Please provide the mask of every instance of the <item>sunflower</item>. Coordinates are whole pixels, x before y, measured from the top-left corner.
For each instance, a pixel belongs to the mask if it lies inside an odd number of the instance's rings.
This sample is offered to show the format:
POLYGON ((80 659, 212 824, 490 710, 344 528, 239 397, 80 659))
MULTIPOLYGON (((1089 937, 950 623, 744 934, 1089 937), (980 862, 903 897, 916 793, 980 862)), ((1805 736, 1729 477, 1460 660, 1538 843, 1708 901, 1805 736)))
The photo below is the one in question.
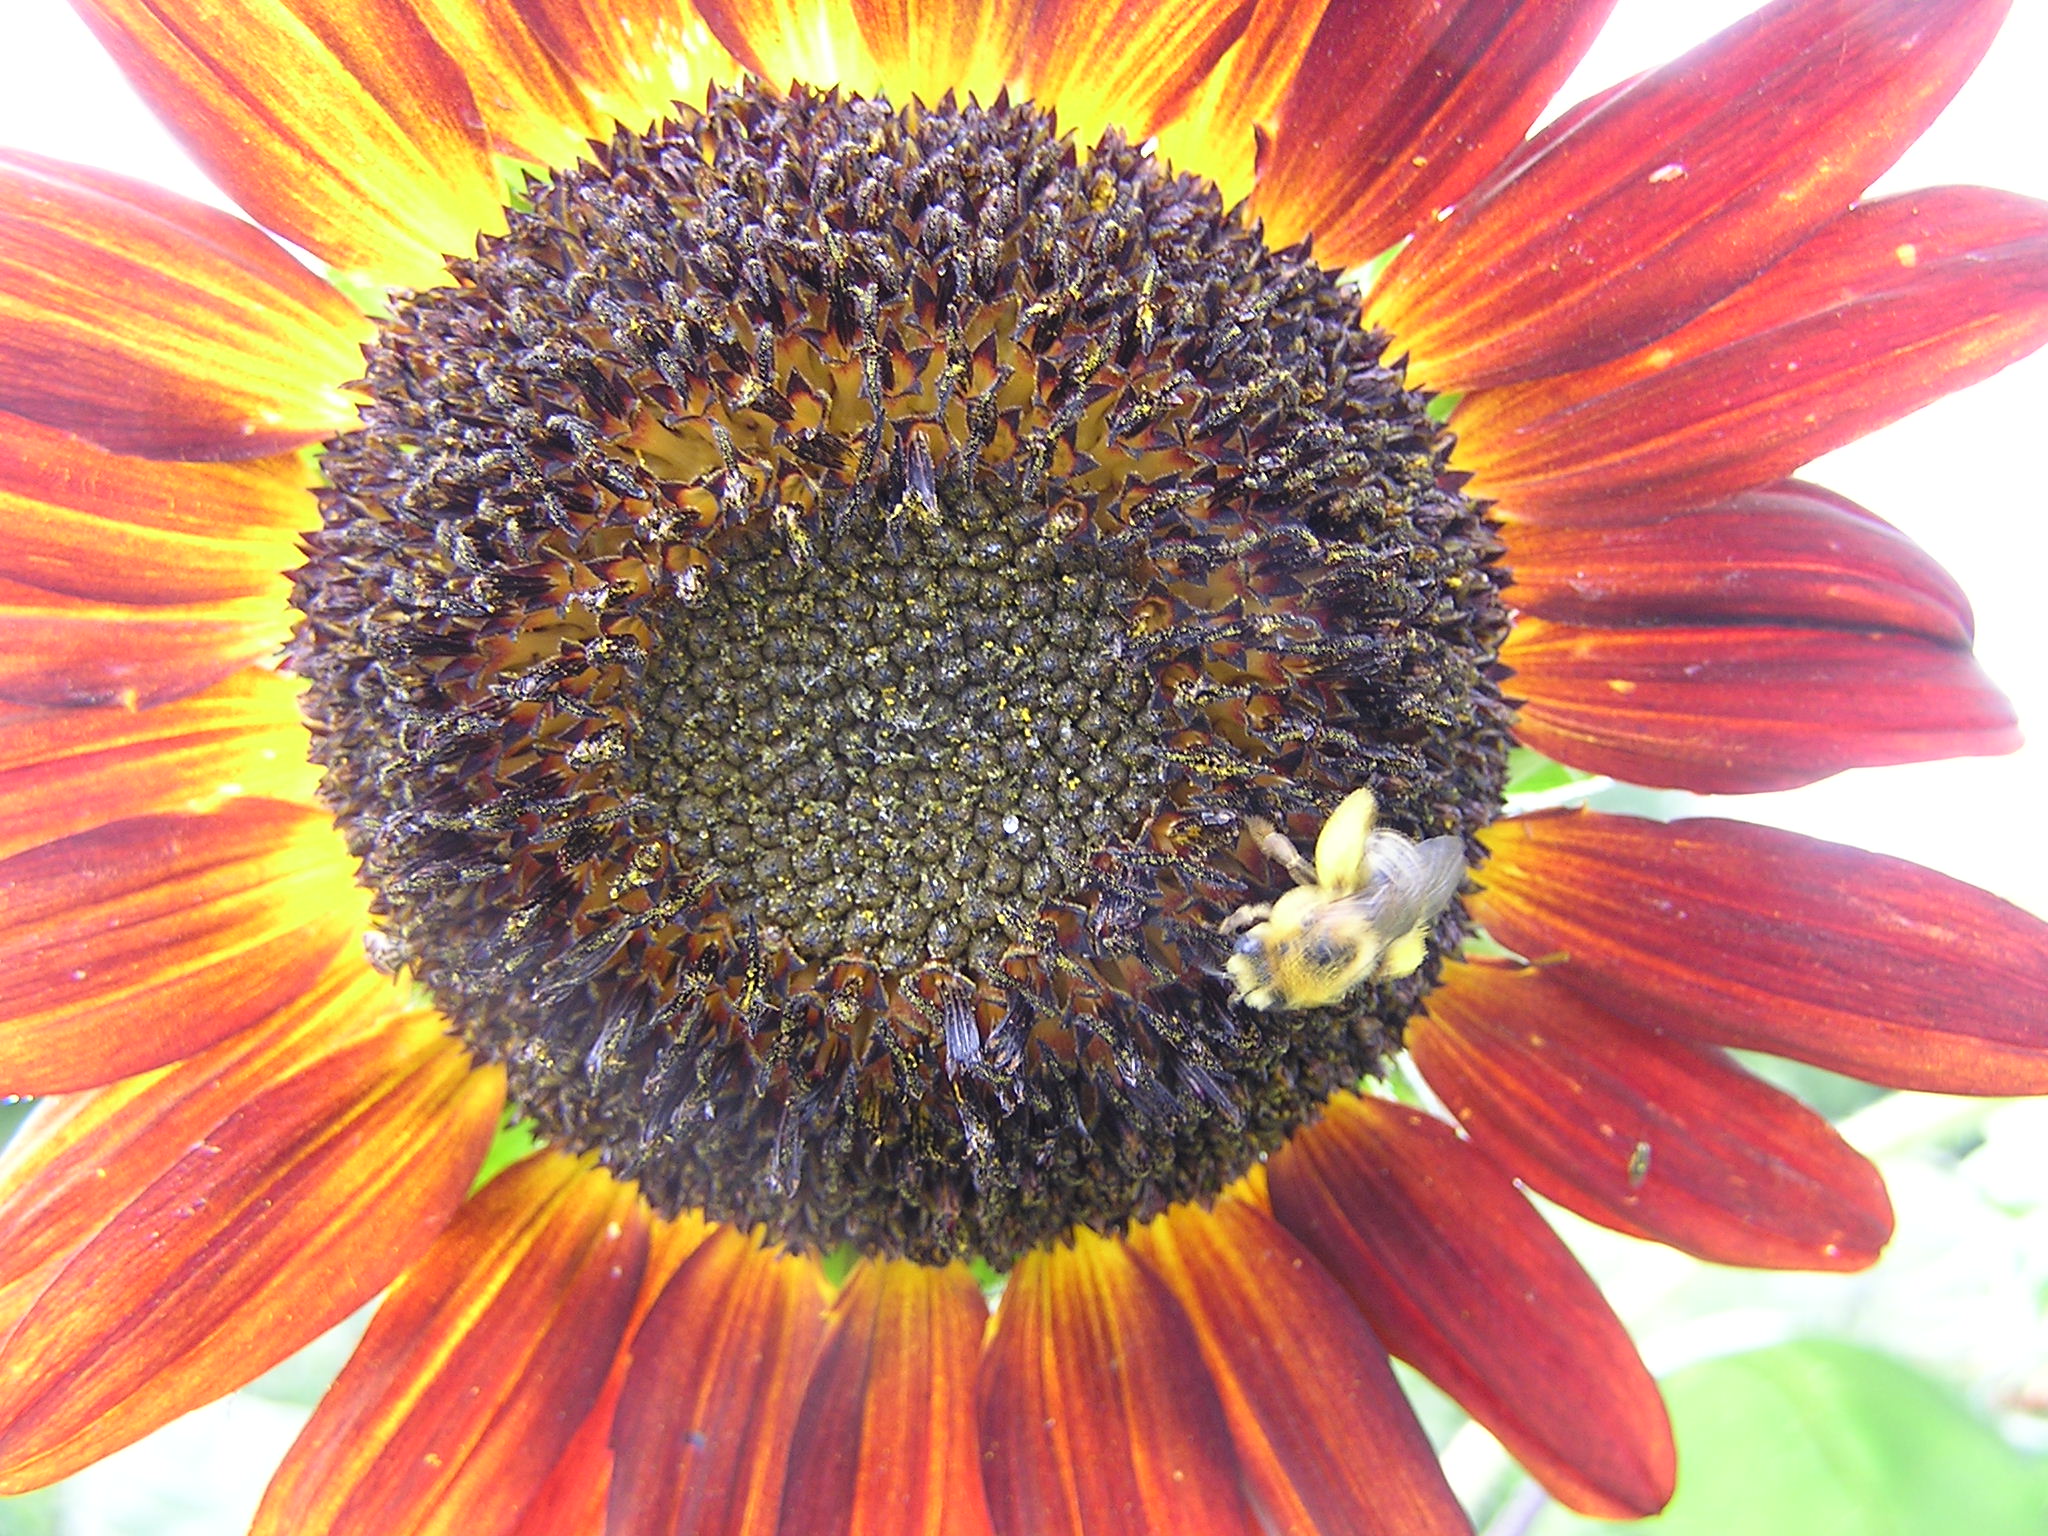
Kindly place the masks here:
POLYGON ((1733 1046, 1936 1092, 2048 1091, 2048 965, 2041 924, 1987 894, 1901 862, 1744 823, 1510 809, 1535 759, 1654 786, 1741 792, 2017 743, 1953 582, 1893 528, 1792 471, 2048 339, 2048 207, 1975 187, 1858 201, 1983 56, 2003 0, 1781 0, 1683 57, 1528 129, 1605 18, 1605 0, 1139 5, 672 0, 76 0, 128 75, 253 223, 99 170, 0 153, 0 617, 0 1091, 44 1097, 0 1171, 0 1492, 47 1484, 242 1383, 388 1291, 263 1501, 259 1532, 1460 1532, 1468 1529, 1388 1365, 1412 1361, 1576 1510, 1640 1516, 1669 1498, 1675 1459, 1658 1392, 1612 1312, 1522 1191, 1717 1262, 1840 1271, 1873 1263, 1891 1228, 1882 1181, 1821 1119, 1735 1064, 1733 1046))

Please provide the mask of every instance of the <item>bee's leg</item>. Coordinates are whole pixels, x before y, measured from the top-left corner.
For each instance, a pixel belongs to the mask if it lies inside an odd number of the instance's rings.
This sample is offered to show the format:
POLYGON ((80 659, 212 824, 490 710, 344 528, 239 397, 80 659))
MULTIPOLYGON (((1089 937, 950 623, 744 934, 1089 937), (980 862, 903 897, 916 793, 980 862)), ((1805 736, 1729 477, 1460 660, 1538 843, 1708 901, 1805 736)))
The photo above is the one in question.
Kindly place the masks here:
POLYGON ((1271 916, 1272 906, 1268 903, 1241 906, 1219 924, 1219 931, 1225 935, 1237 933, 1271 916))
POLYGON ((1266 857, 1285 868, 1299 885, 1313 885, 1318 882, 1314 865, 1304 857, 1288 837, 1263 818, 1251 817, 1246 823, 1266 857))

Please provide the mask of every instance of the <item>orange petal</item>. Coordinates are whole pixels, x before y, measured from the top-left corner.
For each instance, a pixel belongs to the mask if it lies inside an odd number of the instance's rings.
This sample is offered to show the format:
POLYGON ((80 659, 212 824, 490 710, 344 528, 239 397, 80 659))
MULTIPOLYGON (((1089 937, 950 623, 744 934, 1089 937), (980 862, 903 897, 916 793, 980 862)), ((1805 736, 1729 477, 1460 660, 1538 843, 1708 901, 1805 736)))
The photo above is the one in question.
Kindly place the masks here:
POLYGON ((172 464, 109 453, 78 438, 22 419, 0 416, 0 513, 9 535, 0 548, 0 576, 50 592, 113 603, 192 603, 264 596, 282 605, 290 586, 281 574, 301 564, 296 537, 318 521, 307 468, 295 455, 238 464, 172 464))
POLYGON ((1138 1263, 1125 1243, 1080 1229, 1067 1246, 1037 1249, 1020 1260, 1009 1278, 983 1364, 979 1395, 984 1477, 996 1529, 1004 1536, 1079 1536, 1085 1532, 1182 1533, 1186 1536, 1249 1536, 1258 1528, 1239 1489, 1239 1470, 1225 1419, 1187 1318, 1164 1285, 1138 1263))
POLYGON ((196 694, 238 671, 275 653, 289 636, 292 616, 281 594, 188 605, 115 604, 64 596, 0 577, 0 700, 27 705, 143 707, 196 694))
POLYGON ((1427 225, 1389 267, 1367 302, 1368 322, 1393 332, 1415 378, 1435 390, 1472 390, 1589 368, 1649 343, 1739 289, 1852 203, 1937 116, 1986 51, 2011 0, 1777 0, 1671 63, 1612 92, 1598 107, 1543 131, 1503 170, 1465 196, 1445 220, 1427 225))
POLYGON ((43 845, 0 863, 0 1092, 41 1095, 91 1086, 181 1059, 256 1023, 302 992, 365 921, 363 896, 353 888, 349 861, 326 816, 305 807, 244 799, 208 815, 164 815, 119 822, 43 845))
POLYGON ((1456 465, 1474 473, 1470 493, 1499 500, 1512 518, 1580 521, 1632 517, 1699 504, 1777 480, 1812 459, 2002 368, 2048 341, 2048 205, 2004 193, 1952 186, 1860 205, 1827 226, 1752 283, 1650 347, 1584 372, 1468 395, 1453 416, 1456 465))
POLYGON ((359 376, 369 325, 338 293, 253 227, 223 213, 137 181, 13 150, 0 150, 0 409, 82 436, 116 451, 163 458, 232 459, 256 457, 318 440, 352 423, 354 408, 338 386, 359 376))
POLYGON ((607 1536, 673 1536, 677 1532, 715 1531, 724 1536, 775 1536, 790 1440, 822 1334, 822 1280, 815 1262, 772 1252, 729 1228, 717 1228, 684 1262, 640 1328, 611 1431, 615 1460, 608 1507, 607 1536))
POLYGON ((382 1304, 363 1339, 273 1479, 257 1516, 251 1536, 410 1532, 418 1536, 503 1536, 518 1526, 522 1512, 598 1398, 624 1337, 648 1257, 649 1216, 634 1187, 561 1154, 542 1153, 508 1169, 473 1197, 382 1304))
POLYGON ((2022 742, 2012 707, 1966 649, 1884 630, 1752 624, 1591 628, 1523 617, 1500 652, 1523 702, 1515 728, 1522 743, 1573 767, 1649 785, 1719 794, 1792 788, 1849 768, 2014 752, 2022 742))
POLYGON ((1110 5, 1080 0, 1045 0, 1024 36, 1020 73, 1036 103, 1055 110, 1062 128, 1074 132, 1081 145, 1092 145, 1106 128, 1115 127, 1132 143, 1142 142, 1186 108, 1227 52, 1249 28, 1254 0, 1185 0, 1162 5, 1153 0, 1122 0, 1110 5))
POLYGON ((514 1536, 604 1536, 608 1496, 614 1458, 610 1443, 617 1403, 632 1357, 631 1350, 645 1318, 682 1262, 717 1228, 693 1213, 685 1213, 673 1220, 654 1220, 638 1294, 621 1343, 596 1400, 528 1504, 514 1536))
POLYGON ((457 1207, 491 1138, 503 1099, 502 1072, 476 1069, 434 1016, 409 1015, 370 1031, 344 1029, 338 1042, 303 1028, 241 1039, 171 1071, 65 1106, 9 1150, 0 1178, 0 1297, 7 1301, 0 1364, 0 1494, 53 1482, 257 1376, 372 1298, 423 1250, 457 1207))
POLYGON ((695 8, 668 0, 511 0, 507 10, 516 23, 493 12, 493 25, 524 27, 544 54, 570 75, 583 97, 602 115, 638 132, 668 113, 674 101, 702 107, 709 83, 736 81, 742 67, 714 37, 695 8))
POLYGON ((1574 1509, 1607 1518, 1638 1518, 1660 1509, 1673 1491, 1675 1457, 1664 1407, 1626 1332, 1571 1254, 1510 1181, 1448 1126, 1405 1106, 1340 1093, 1322 1121, 1296 1134, 1268 1163, 1273 1214, 1341 1281, 1387 1347, 1422 1370, 1492 1432, 1559 1499, 1574 1509))
POLYGON ((1004 87, 1022 88, 1019 63, 1036 7, 1030 0, 853 0, 850 5, 868 53, 892 101, 905 105, 913 96, 931 104, 952 90, 961 101, 970 95, 987 104, 1004 87))
POLYGON ((933 1268, 904 1261, 865 1262, 850 1276, 827 1321, 824 1344, 796 1427, 779 1529, 811 1536, 984 1536, 992 1530, 982 1487, 973 1391, 989 1314, 978 1286, 966 1267, 933 1268))
POLYGON ((112 822, 167 812, 206 812, 239 795, 310 802, 320 775, 306 760, 307 737, 295 704, 300 685, 273 672, 242 671, 204 694, 147 710, 101 709, 28 709, 0 720, 0 858, 112 822))
POLYGON ((1407 1031, 1407 1043, 1430 1084, 1477 1145, 1528 1186, 1596 1221, 1718 1262, 1756 1267, 1850 1270, 1873 1264, 1893 1229, 1883 1178, 1824 1119, 1735 1065, 1719 1051, 1630 1026, 1560 983, 1553 967, 1453 964, 1407 1031))
POLYGON ((868 51, 853 7, 838 0, 695 0, 695 8, 719 43, 752 72, 779 88, 797 81, 823 89, 836 85, 845 90, 873 95, 885 85, 868 51))
POLYGON ((1465 196, 1521 138, 1591 43, 1614 0, 1338 0, 1328 8, 1303 63, 1277 82, 1290 87, 1271 117, 1253 202, 1276 248, 1313 234, 1318 259, 1340 267, 1374 258, 1465 196))
POLYGON ((502 231, 502 200, 481 122, 461 68, 436 41, 409 0, 239 0, 233 5, 155 0, 77 0, 77 9, 145 99, 218 184, 263 225, 338 266, 395 287, 428 287, 445 280, 442 257, 472 253, 478 233, 502 231))
POLYGON ((1219 1394, 1253 1497, 1273 1530, 1286 1536, 1368 1531, 1377 1536, 1469 1536, 1470 1527, 1387 1362, 1386 1351, 1344 1291, 1298 1241, 1254 1203, 1225 1196, 1209 1211, 1182 1205, 1133 1232, 1130 1242, 1142 1261, 1169 1286, 1185 1310, 1219 1394))
POLYGON ((1529 958, 1550 961, 1557 980, 1630 1022, 1690 1039, 1778 1053, 1888 1085, 1942 1093, 2048 1093, 2048 925, 1987 893, 1904 861, 1764 827, 1708 817, 1665 824, 1595 812, 1536 813, 1498 822, 1483 835, 1492 852, 1471 907, 1493 936, 1529 958))

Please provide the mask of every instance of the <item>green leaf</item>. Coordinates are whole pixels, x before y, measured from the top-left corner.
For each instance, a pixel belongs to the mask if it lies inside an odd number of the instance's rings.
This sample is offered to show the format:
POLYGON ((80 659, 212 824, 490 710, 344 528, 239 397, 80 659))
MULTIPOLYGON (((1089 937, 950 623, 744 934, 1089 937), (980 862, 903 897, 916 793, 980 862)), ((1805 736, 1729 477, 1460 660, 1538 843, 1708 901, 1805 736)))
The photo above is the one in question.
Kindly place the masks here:
POLYGON ((471 1192, 481 1187, 505 1168, 529 1155, 541 1145, 530 1122, 518 1119, 508 1109, 472 1183, 471 1192))
MULTIPOLYGON (((1660 1536, 2038 1536, 2048 1528, 2048 1468, 2013 1449, 1947 1387, 1888 1357, 1834 1341, 1813 1340, 1712 1360, 1679 1372, 1663 1383, 1680 1449, 1678 1496, 1661 1516, 1620 1528, 1660 1536)), ((1534 1536, 1588 1536, 1618 1528, 1551 1508, 1533 1527, 1534 1536)))
POLYGON ((1530 794, 1549 790, 1572 783, 1590 780, 1595 776, 1570 768, 1526 747, 1516 747, 1510 750, 1507 783, 1504 792, 1509 795, 1530 794))

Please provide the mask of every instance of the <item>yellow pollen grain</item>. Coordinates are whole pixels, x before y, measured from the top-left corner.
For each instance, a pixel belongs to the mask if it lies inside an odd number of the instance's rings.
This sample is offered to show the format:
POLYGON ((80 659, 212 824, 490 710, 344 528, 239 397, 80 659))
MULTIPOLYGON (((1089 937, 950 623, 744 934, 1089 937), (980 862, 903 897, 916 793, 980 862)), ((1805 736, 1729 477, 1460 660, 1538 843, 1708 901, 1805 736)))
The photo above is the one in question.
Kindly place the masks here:
POLYGON ((1637 684, 1631 680, 1615 678, 1607 680, 1607 686, 1616 693, 1625 695, 1633 693, 1637 689, 1637 684))
POLYGON ((1918 256, 1917 246, 1910 242, 1901 244, 1895 247, 1894 255, 1901 266, 1909 269, 1917 266, 1918 256))

